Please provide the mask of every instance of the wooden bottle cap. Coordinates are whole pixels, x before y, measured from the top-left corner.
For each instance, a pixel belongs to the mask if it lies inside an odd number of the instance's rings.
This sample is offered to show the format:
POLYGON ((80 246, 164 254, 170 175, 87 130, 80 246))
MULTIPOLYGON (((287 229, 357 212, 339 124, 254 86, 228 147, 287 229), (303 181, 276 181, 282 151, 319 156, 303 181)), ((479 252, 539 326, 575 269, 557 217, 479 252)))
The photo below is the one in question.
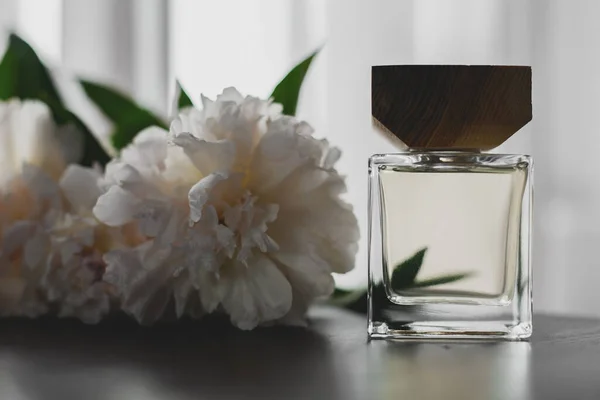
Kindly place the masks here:
POLYGON ((413 149, 462 149, 487 150, 497 147, 530 121, 532 117, 531 90, 531 66, 468 66, 446 65, 402 65, 398 66, 372 66, 372 116, 376 126, 413 149))

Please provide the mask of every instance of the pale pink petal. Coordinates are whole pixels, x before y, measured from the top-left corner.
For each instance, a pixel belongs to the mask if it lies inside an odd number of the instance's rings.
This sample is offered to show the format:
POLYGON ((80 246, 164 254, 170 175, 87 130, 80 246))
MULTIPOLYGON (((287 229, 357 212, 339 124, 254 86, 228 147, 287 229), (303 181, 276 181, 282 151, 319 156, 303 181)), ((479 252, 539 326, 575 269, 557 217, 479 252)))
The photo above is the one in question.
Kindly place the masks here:
POLYGON ((269 224, 269 235, 276 239, 281 251, 312 253, 326 261, 333 272, 344 273, 354 268, 360 235, 357 220, 350 205, 341 200, 339 196, 346 189, 343 178, 333 171, 304 167, 288 177, 280 184, 264 195, 265 198, 280 205, 280 209, 276 220, 269 224), (289 229, 291 225, 295 226, 293 230, 289 229))
POLYGON ((157 247, 150 241, 134 249, 116 250, 108 253, 104 258, 107 263, 106 273, 104 279, 108 282, 114 284, 119 292, 122 302, 121 308, 131 315, 140 323, 145 325, 154 323, 163 316, 173 293, 173 284, 175 265, 169 258, 173 249, 169 247, 157 247))
POLYGON ((22 169, 23 179, 31 192, 35 195, 37 202, 37 206, 41 208, 48 207, 54 209, 61 209, 61 197, 59 188, 55 180, 51 177, 43 170, 36 166, 31 164, 23 164, 22 169))
POLYGON ((200 301, 204 310, 208 313, 214 312, 220 304, 222 296, 218 276, 213 272, 198 271, 194 284, 198 291, 200 301))
POLYGON ((239 197, 243 191, 242 186, 243 175, 234 173, 230 174, 222 172, 216 172, 205 177, 195 184, 190 190, 188 196, 190 211, 190 223, 192 224, 197 222, 201 219, 203 210, 206 204, 210 203, 219 207, 239 197))
POLYGON ((46 260, 50 243, 49 237, 40 230, 39 230, 31 237, 30 237, 24 247, 23 255, 25 264, 29 269, 33 270, 42 265, 46 260))
POLYGON ((121 226, 133 220, 141 201, 127 191, 118 186, 111 186, 109 190, 99 198, 97 204, 94 206, 93 211, 94 215, 102 222, 110 226, 121 226))
POLYGON ((234 87, 228 87, 223 90, 222 94, 218 95, 216 99, 217 102, 233 102, 237 104, 241 103, 244 99, 244 98, 238 90, 234 87))
POLYGON ((329 296, 333 292, 335 285, 328 263, 320 257, 312 255, 309 253, 286 253, 281 251, 274 254, 273 257, 285 274, 287 278, 300 296, 310 299, 329 296))
POLYGON ((65 162, 64 155, 57 137, 57 129, 50 110, 48 106, 40 101, 30 100, 22 102, 18 112, 13 115, 12 122, 13 145, 14 159, 17 164, 31 164, 41 169, 49 176, 56 180, 60 177, 65 167, 65 162))
POLYGON ((233 324, 240 328, 246 330, 255 328, 258 324, 276 320, 284 316, 290 309, 292 302, 292 289, 287 279, 269 259, 263 256, 258 256, 250 263, 252 267, 235 266, 236 270, 234 274, 222 276, 223 292, 222 305, 230 317, 233 324))
POLYGON ((214 172, 221 171, 226 171, 230 169, 235 159, 236 151, 234 142, 226 140, 211 142, 199 139, 188 133, 179 133, 173 139, 173 143, 178 146, 182 147, 185 153, 200 172, 204 175, 208 175, 214 172))
POLYGON ((323 155, 318 141, 309 136, 301 135, 296 130, 305 128, 289 118, 282 118, 275 121, 270 122, 267 133, 263 136, 255 151, 250 167, 251 171, 251 180, 248 184, 258 193, 268 190, 279 184, 297 169, 305 165, 317 165, 323 155))
POLYGON ((164 168, 164 161, 167 155, 168 132, 160 127, 152 126, 137 134, 132 144, 124 148, 121 152, 121 160, 139 169, 160 169, 164 168))
POLYGON ((2 244, 0 251, 2 254, 9 256, 19 249, 24 246, 28 239, 34 235, 37 226, 35 222, 31 221, 18 221, 3 231, 2 244))
POLYGON ((203 209, 211 197, 212 191, 216 186, 227 179, 227 174, 215 173, 204 178, 194 185, 190 190, 188 196, 190 208, 190 223, 197 223, 202 218, 203 209))
MULTIPOLYGON (((215 136, 208 135, 203 126, 204 119, 203 117, 203 113, 196 109, 191 108, 180 111, 179 116, 171 122, 169 131, 172 137, 182 133, 189 133, 198 138, 203 139, 214 140, 215 136)), ((206 100, 203 96, 202 101, 206 100)))
POLYGON ((175 303, 175 309, 176 315, 178 318, 182 318, 188 307, 188 304, 191 300, 192 296, 194 296, 195 292, 192 281, 190 279, 188 271, 182 271, 182 273, 175 278, 177 282, 173 295, 175 303))
POLYGON ((71 205, 75 210, 89 210, 94 207, 98 198, 102 193, 98 185, 100 174, 93 169, 84 167, 74 164, 68 166, 60 180, 59 185, 63 193, 71 205))
POLYGON ((3 188, 18 172, 19 163, 15 162, 14 158, 16 155, 13 149, 12 120, 12 115, 18 105, 16 102, 11 101, 7 102, 0 102, 0 188, 3 188))

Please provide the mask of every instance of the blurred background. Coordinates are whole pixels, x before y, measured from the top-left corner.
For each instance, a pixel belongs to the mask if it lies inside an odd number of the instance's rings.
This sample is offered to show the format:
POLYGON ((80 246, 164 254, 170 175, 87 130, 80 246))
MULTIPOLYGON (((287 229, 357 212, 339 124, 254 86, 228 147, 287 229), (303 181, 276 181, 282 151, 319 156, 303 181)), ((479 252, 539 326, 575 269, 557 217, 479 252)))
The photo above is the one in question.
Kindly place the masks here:
POLYGON ((600 2, 596 0, 414 0, 0 0, 0 55, 5 47, 5 33, 15 31, 31 44, 51 67, 64 91, 67 102, 100 136, 110 133, 110 124, 86 102, 83 94, 72 80, 73 74, 109 84, 129 93, 149 108, 166 116, 176 77, 195 100, 202 93, 212 97, 228 86, 235 86, 243 93, 266 97, 288 70, 316 48, 325 45, 311 68, 301 95, 298 115, 315 126, 318 136, 325 137, 344 150, 338 169, 346 175, 349 188, 347 198, 355 207, 363 236, 355 271, 338 279, 341 286, 365 285, 366 279, 367 161, 370 154, 395 151, 392 145, 372 131, 370 115, 370 66, 378 64, 509 64, 532 65, 534 121, 494 152, 529 153, 535 157, 534 290, 535 310, 600 316, 600 263, 596 251, 600 246, 600 181, 596 158, 600 145, 597 117, 600 111, 600 2))

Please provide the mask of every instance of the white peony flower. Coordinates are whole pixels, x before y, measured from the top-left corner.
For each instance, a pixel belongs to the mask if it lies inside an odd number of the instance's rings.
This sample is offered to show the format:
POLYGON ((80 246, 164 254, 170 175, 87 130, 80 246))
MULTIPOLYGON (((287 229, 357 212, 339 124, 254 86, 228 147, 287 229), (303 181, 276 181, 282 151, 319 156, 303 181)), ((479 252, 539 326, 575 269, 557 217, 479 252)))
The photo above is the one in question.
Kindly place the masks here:
POLYGON ((62 176, 59 185, 64 201, 66 211, 57 214, 56 218, 45 229, 50 247, 47 257, 41 286, 47 301, 57 305, 58 317, 76 317, 87 323, 98 323, 110 310, 111 302, 115 299, 111 286, 102 280, 106 268, 103 258, 105 251, 136 242, 128 242, 123 231, 114 229, 100 223, 93 217, 92 209, 101 193, 99 184, 101 176, 97 171, 76 165, 70 165, 62 176))
POLYGON ((94 214, 101 221, 116 228, 134 222, 141 233, 152 240, 135 247, 111 251, 104 257, 108 267, 105 279, 116 287, 121 296, 123 308, 144 323, 152 323, 166 314, 173 303, 177 315, 190 314, 196 316, 218 310, 226 311, 234 324, 243 329, 251 329, 260 324, 274 323, 303 324, 306 310, 314 299, 329 295, 335 287, 331 272, 343 273, 353 268, 359 235, 356 219, 350 206, 338 197, 346 190, 344 180, 333 167, 341 152, 330 148, 326 140, 314 139, 310 125, 281 114, 281 106, 252 97, 243 97, 236 89, 228 88, 214 102, 202 97, 203 110, 187 109, 173 122, 169 133, 158 128, 151 128, 141 132, 130 146, 123 150, 121 157, 108 165, 105 176, 105 191, 94 208, 94 214))
POLYGON ((137 244, 136 240, 128 242, 122 232, 98 223, 91 211, 101 193, 99 173, 95 170, 73 165, 66 167, 69 153, 60 143, 69 132, 58 128, 54 124, 48 107, 39 102, 11 101, 0 105, 0 315, 28 316, 33 317, 55 311, 60 316, 73 316, 90 323, 97 322, 108 312, 112 295, 110 285, 102 280, 105 266, 102 257, 105 252, 120 245, 137 244))
POLYGON ((0 202, 0 216, 6 222, 0 226, 0 315, 28 316, 33 317, 55 311, 61 316, 73 316, 89 323, 96 323, 109 311, 110 299, 110 286, 102 280, 104 271, 103 252, 111 248, 113 240, 106 230, 112 229, 99 223, 91 214, 91 209, 100 193, 98 185, 99 173, 93 170, 73 165, 66 170, 59 183, 55 182, 40 169, 26 164, 18 183, 21 187, 20 192, 7 192, 0 202), (19 210, 23 203, 32 211, 22 219, 19 210))

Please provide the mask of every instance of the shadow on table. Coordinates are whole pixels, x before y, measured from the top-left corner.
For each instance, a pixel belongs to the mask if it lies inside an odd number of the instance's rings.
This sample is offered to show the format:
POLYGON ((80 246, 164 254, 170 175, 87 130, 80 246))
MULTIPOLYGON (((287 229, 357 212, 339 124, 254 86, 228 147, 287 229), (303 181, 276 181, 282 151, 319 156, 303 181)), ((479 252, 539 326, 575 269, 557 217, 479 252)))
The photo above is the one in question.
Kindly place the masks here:
POLYGON ((308 329, 279 327, 263 328, 250 332, 238 331, 219 319, 210 323, 186 321, 160 324, 150 328, 139 326, 126 319, 111 320, 95 326, 86 326, 76 321, 49 319, 32 320, 10 319, 2 322, 0 333, 0 370, 8 373, 6 382, 0 382, 0 398, 5 398, 7 387, 14 387, 33 399, 76 398, 94 399, 115 398, 140 399, 235 398, 311 398, 310 393, 317 393, 324 398, 337 398, 340 388, 328 339, 320 334, 308 329))

